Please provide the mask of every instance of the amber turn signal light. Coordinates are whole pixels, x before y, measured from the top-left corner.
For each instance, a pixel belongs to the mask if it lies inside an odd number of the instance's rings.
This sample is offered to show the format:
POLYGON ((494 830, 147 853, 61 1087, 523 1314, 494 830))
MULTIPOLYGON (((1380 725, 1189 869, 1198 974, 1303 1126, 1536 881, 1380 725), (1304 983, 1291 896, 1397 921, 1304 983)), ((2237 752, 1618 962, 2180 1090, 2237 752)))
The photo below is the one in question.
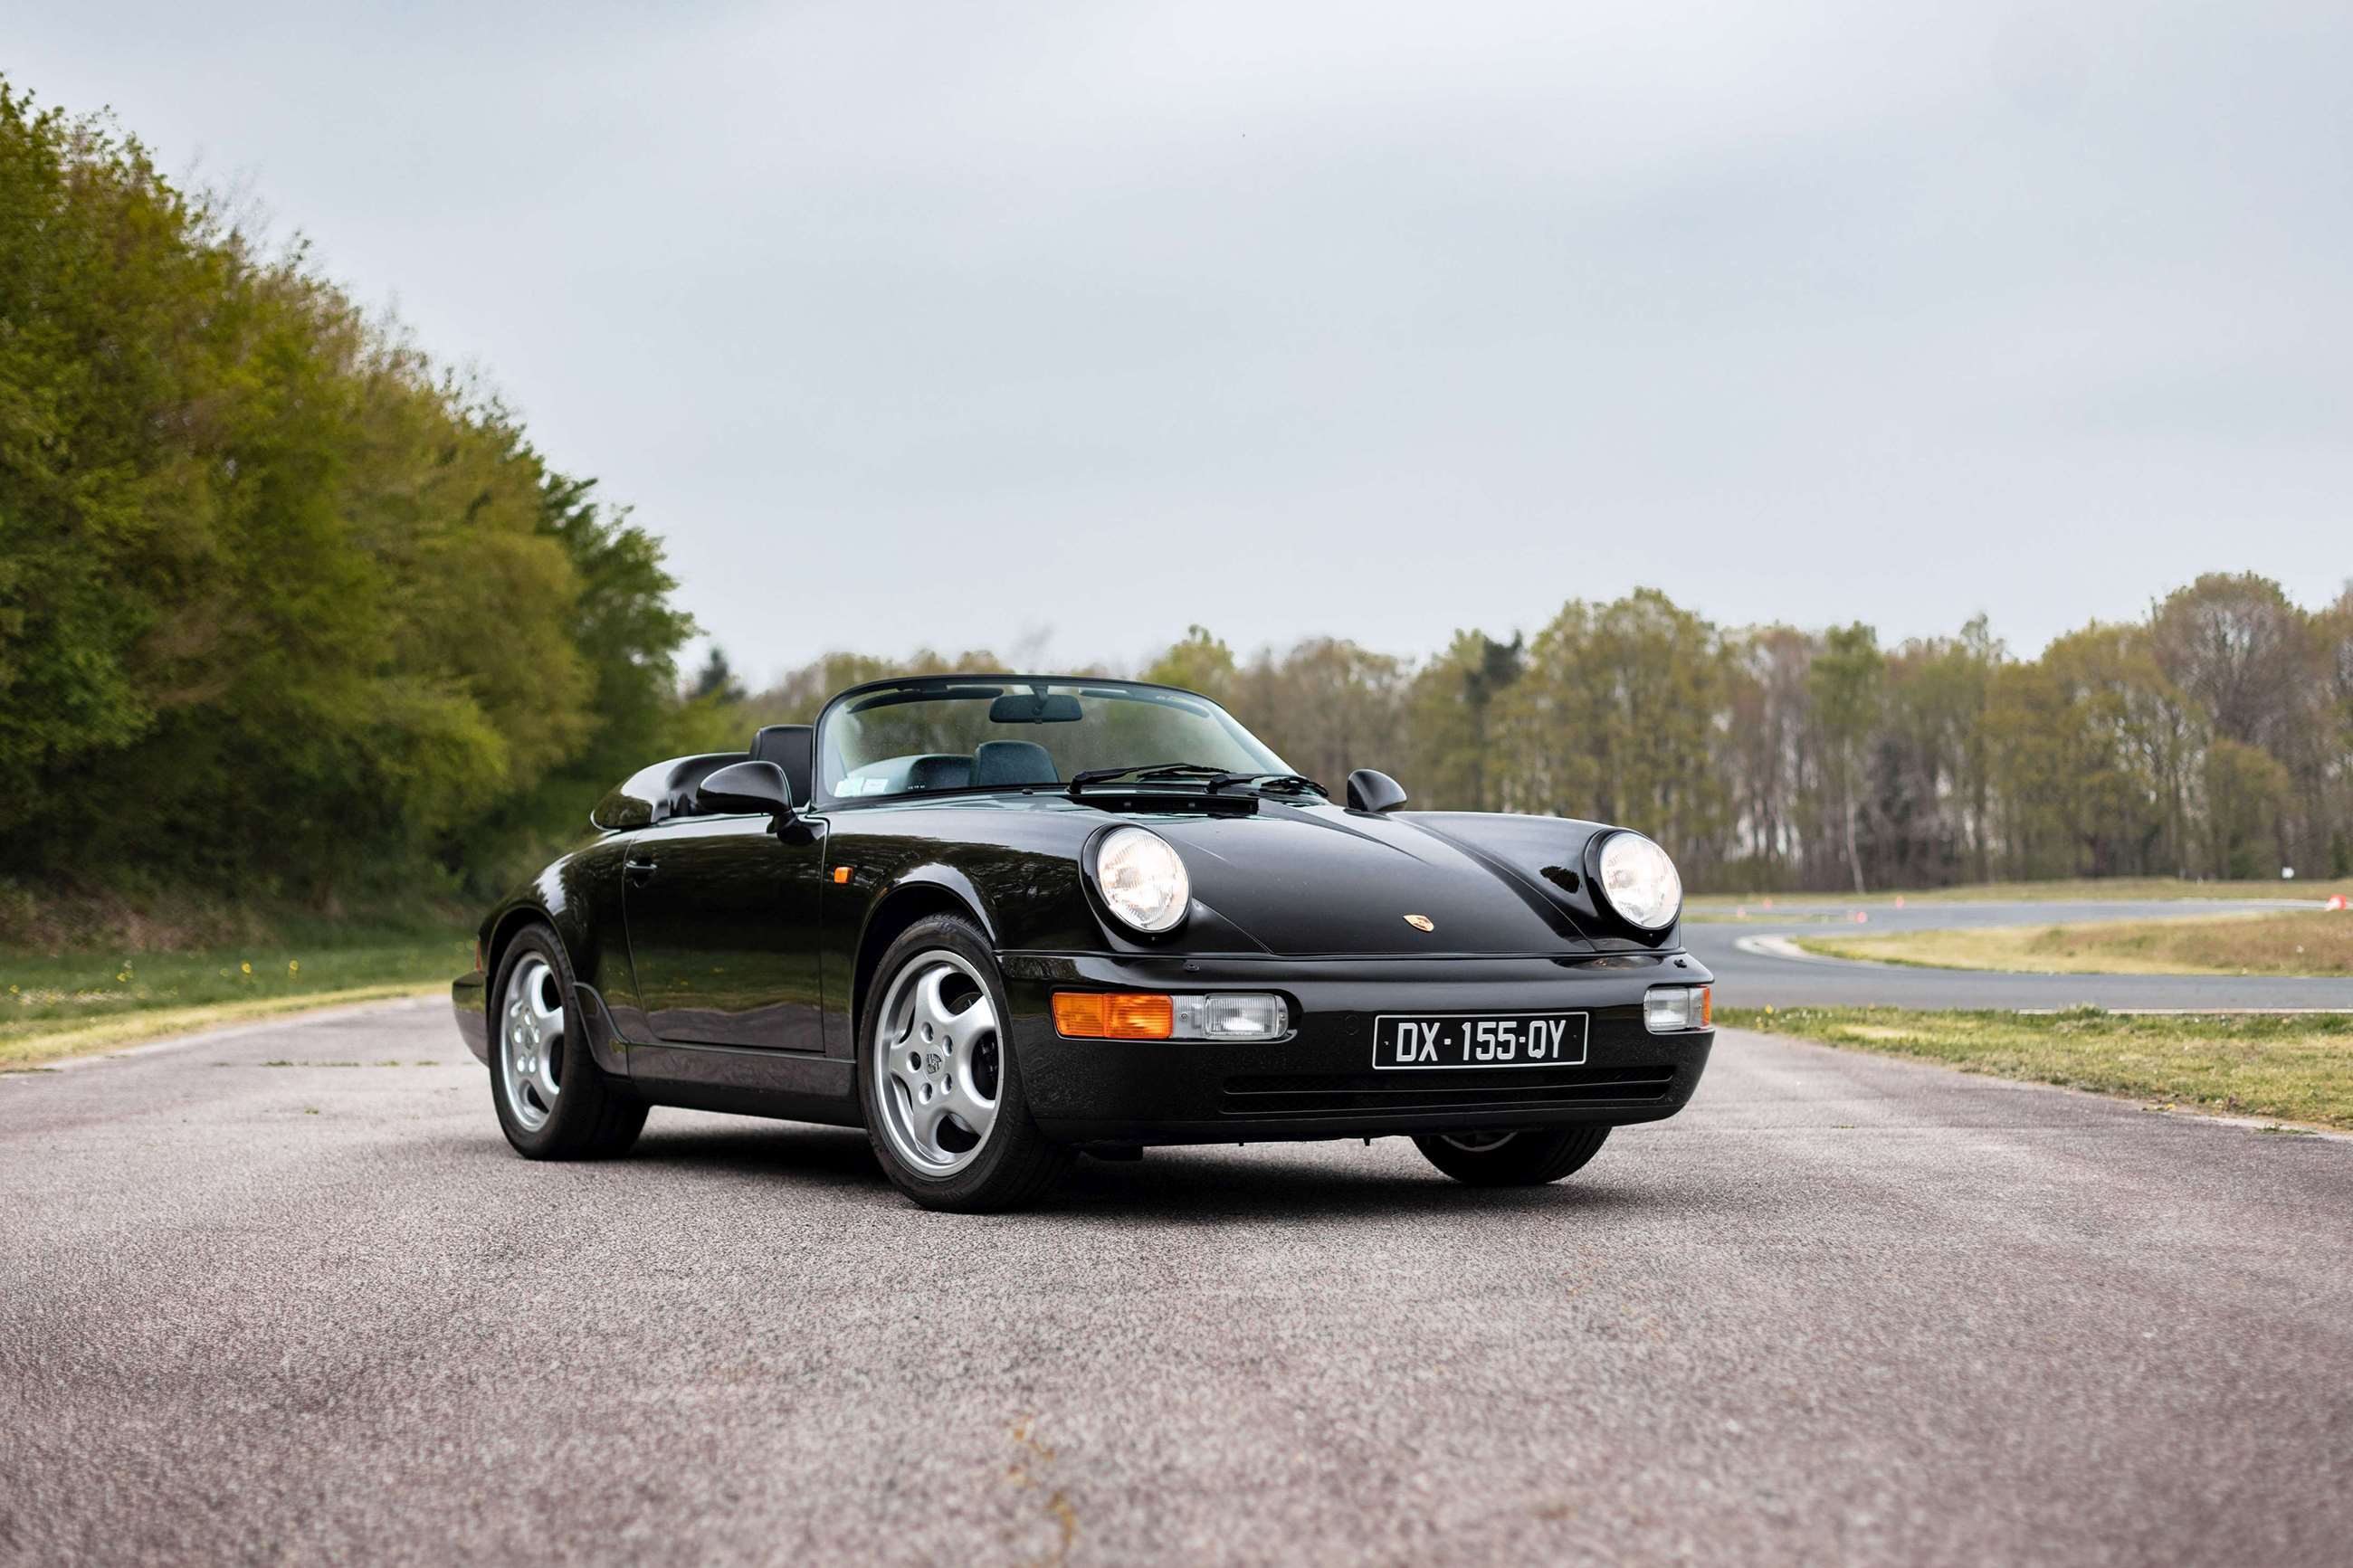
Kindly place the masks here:
POLYGON ((1056 992, 1051 1000, 1057 1032, 1067 1038, 1166 1039, 1172 1037, 1174 1026, 1173 1000, 1166 994, 1056 992))
POLYGON ((1700 988, 1700 1002, 1701 1027, 1712 1027, 1712 986, 1700 988))

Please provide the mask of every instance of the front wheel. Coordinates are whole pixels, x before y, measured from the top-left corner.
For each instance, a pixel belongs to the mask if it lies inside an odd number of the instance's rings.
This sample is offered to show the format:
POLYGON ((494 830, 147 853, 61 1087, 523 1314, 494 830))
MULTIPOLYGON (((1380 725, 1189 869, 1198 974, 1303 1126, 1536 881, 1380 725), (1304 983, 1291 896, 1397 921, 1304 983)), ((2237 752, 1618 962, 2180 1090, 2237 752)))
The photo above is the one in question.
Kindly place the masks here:
POLYGON ((1426 1158, 1441 1172, 1465 1184, 1482 1186, 1545 1185, 1580 1170, 1600 1150, 1611 1129, 1596 1123, 1545 1130, 1484 1131, 1415 1136, 1414 1142, 1426 1158))
POLYGON ((857 1077, 870 1140, 884 1170, 903 1193, 926 1208, 969 1213, 992 1212, 1025 1205, 1070 1168, 1071 1153, 1045 1139, 1029 1118, 1008 1026, 1009 1013, 991 951, 971 922, 951 914, 919 920, 891 944, 879 965, 860 1031, 857 1077))
POLYGON ((625 1153, 637 1139, 648 1116, 648 1106, 605 1076, 593 1059, 565 949, 551 928, 534 924, 519 934, 505 952, 493 991, 491 1076, 494 1105, 503 1131, 515 1151, 530 1159, 607 1158, 625 1153))

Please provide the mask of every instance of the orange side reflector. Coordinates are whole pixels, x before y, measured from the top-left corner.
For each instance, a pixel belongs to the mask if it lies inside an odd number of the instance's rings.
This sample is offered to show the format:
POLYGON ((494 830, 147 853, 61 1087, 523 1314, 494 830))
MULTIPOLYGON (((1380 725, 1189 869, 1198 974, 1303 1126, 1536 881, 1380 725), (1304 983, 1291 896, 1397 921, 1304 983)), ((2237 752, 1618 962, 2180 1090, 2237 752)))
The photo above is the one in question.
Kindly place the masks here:
POLYGON ((833 868, 832 880, 837 884, 847 884, 850 879, 853 870, 849 866, 839 866, 833 868))
POLYGON ((1166 994, 1056 992, 1051 999, 1057 1032, 1067 1038, 1168 1039, 1173 1034, 1173 1002, 1166 994))
POLYGON ((1712 1027, 1712 986, 1701 987, 1701 1023, 1703 1027, 1712 1027))

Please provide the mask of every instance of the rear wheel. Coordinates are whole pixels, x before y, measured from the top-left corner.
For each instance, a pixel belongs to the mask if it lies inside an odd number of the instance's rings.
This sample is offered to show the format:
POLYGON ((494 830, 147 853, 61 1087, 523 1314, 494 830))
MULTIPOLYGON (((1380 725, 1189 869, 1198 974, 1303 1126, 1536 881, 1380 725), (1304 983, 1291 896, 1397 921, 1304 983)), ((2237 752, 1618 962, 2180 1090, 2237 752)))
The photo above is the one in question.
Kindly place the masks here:
POLYGON ((870 1140, 881 1164, 901 1190, 924 1207, 959 1212, 994 1212, 1029 1203, 1071 1165, 1071 1152, 1045 1140, 1029 1118, 1008 1023, 1009 1014, 992 953, 976 927, 959 916, 937 915, 920 920, 893 942, 879 965, 860 1032, 858 1077, 870 1140))
POLYGON ((491 1068, 494 1106, 509 1142, 527 1159, 610 1158, 627 1152, 641 1131, 649 1108, 605 1075, 593 1060, 566 955, 553 930, 535 924, 517 935, 501 960, 490 1023, 494 1040, 491 1068))
POLYGON ((1413 1142, 1428 1160, 1442 1173, 1469 1184, 1485 1186, 1544 1184, 1562 1179, 1586 1165, 1602 1147, 1610 1131, 1608 1125, 1595 1124, 1541 1130, 1481 1131, 1416 1136, 1413 1142))

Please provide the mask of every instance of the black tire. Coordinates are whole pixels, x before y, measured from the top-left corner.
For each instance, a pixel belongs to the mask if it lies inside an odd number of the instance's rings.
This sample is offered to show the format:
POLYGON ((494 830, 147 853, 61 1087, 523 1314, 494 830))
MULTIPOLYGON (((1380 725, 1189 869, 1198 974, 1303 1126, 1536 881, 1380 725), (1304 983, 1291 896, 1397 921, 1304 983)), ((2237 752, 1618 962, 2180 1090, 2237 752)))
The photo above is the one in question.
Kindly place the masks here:
POLYGON ((959 915, 937 914, 919 920, 893 941, 877 964, 860 1022, 856 1066, 859 1094, 871 1144, 884 1171, 906 1196, 927 1209, 969 1214, 1001 1212, 1029 1205, 1071 1168, 1074 1152, 1044 1138, 1029 1114, 1010 1022, 1012 1016, 993 953, 976 925, 959 915), (994 1072, 997 1091, 995 1120, 970 1163, 948 1174, 927 1173, 901 1154, 887 1131, 874 1047, 885 1002, 901 973, 920 959, 943 952, 960 958, 979 977, 996 1011, 994 1072))
POLYGON ((536 1160, 602 1159, 624 1155, 635 1142, 647 1119, 649 1106, 603 1072, 594 1061, 567 956, 554 930, 535 923, 518 933, 502 956, 488 999, 492 1098, 501 1126, 512 1148, 525 1158, 536 1160), (542 1006, 559 1005, 564 1024, 558 1047, 549 1055, 557 1089, 552 1108, 534 1100, 519 1110, 512 1092, 506 1065, 512 1048, 509 989, 522 974, 552 980, 555 996, 541 995, 542 1006))
POLYGON ((1474 1146, 1498 1134, 1482 1131, 1443 1135, 1417 1135, 1413 1140, 1423 1155, 1442 1173, 1470 1185, 1496 1187, 1545 1184, 1565 1178, 1588 1163, 1603 1145, 1611 1129, 1604 1123, 1505 1132, 1501 1142, 1474 1146), (1453 1138, 1475 1144, 1467 1148, 1453 1138))

